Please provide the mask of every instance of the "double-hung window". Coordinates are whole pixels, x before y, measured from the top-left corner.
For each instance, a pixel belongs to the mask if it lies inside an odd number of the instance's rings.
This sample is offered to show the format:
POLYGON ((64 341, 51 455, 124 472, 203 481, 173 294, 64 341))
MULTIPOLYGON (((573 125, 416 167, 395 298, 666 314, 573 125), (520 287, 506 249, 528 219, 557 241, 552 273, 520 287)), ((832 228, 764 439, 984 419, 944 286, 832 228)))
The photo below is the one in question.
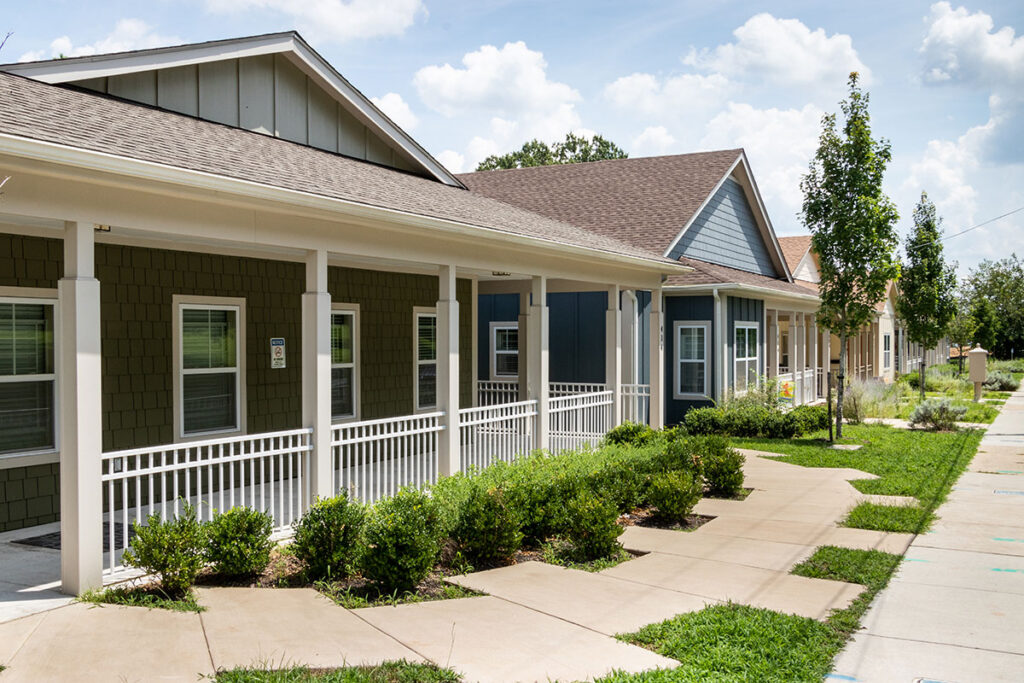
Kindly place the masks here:
POLYGON ((177 303, 178 380, 177 405, 180 437, 189 437, 206 434, 241 431, 243 427, 244 402, 243 397, 243 350, 244 310, 243 304, 207 303, 198 299, 177 303))
POLYGON ((490 326, 491 330, 491 380, 509 379, 518 377, 518 322, 492 322, 490 326))
POLYGON ((736 393, 745 393, 749 387, 758 385, 759 353, 758 322, 735 322, 735 337, 734 354, 735 364, 734 389, 736 393))
POLYGON ((331 316, 331 396, 332 418, 336 420, 357 417, 359 408, 359 340, 358 309, 357 305, 335 304, 331 316))
POLYGON ((0 454, 37 452, 54 450, 56 446, 56 405, 55 340, 55 302, 39 299, 0 299, 0 454))
POLYGON ((437 404, 437 319, 435 309, 417 307, 414 311, 414 357, 415 361, 414 392, 414 402, 415 410, 420 411, 435 408, 437 404))
POLYGON ((883 365, 885 369, 889 369, 891 366, 892 353, 891 334, 887 333, 883 335, 883 365))
POLYGON ((705 398, 708 394, 708 368, 710 341, 710 322, 678 321, 674 326, 675 349, 676 353, 675 360, 673 398, 705 398))

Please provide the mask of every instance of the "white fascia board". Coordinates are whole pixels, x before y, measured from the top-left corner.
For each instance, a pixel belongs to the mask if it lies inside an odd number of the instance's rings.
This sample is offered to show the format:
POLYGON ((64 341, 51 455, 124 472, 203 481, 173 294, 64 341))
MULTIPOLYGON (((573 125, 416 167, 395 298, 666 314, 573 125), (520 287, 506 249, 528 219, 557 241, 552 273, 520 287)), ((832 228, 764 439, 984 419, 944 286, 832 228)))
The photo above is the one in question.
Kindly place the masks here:
POLYGON ((775 260, 789 282, 793 282, 793 277, 788 267, 770 219, 746 157, 745 151, 741 151, 740 160, 746 178, 755 200, 760 218, 759 225, 762 231, 762 236, 767 237, 773 247, 775 260))
POLYGON ((663 254, 667 259, 696 219, 717 193, 740 161, 742 158, 739 154, 737 158, 714 187, 708 194, 700 205, 670 244, 663 254))
POLYGON ((490 227, 424 215, 296 190, 286 189, 219 175, 66 146, 0 133, 0 153, 34 161, 50 163, 73 168, 113 174, 125 177, 164 183, 195 189, 224 193, 231 196, 263 200, 327 212, 354 219, 384 221, 399 225, 470 237, 486 235, 514 244, 535 248, 539 247, 592 261, 597 260, 609 261, 666 275, 692 272, 692 268, 679 264, 562 243, 539 237, 516 234, 490 227))
POLYGON ((755 293, 767 297, 804 302, 820 303, 819 296, 810 293, 806 294, 789 293, 770 288, 738 283, 724 283, 715 285, 686 285, 664 286, 663 290, 666 295, 677 294, 697 294, 710 293, 715 289, 722 291, 738 291, 755 293))
POLYGON ((57 84, 159 69, 163 69, 270 54, 283 54, 305 73, 334 95, 360 122, 383 135, 440 182, 457 187, 466 187, 411 137, 385 115, 366 97, 340 74, 294 31, 254 37, 132 52, 16 64, 0 65, 0 70, 51 84, 57 84))

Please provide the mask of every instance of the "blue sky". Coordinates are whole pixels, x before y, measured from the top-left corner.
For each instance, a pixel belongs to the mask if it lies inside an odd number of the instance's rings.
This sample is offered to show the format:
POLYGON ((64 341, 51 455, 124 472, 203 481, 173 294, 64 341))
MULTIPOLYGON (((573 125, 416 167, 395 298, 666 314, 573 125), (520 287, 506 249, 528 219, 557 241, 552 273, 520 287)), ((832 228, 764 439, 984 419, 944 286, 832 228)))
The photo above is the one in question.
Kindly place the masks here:
MULTIPOLYGON (((726 1, 672 2, 590 0, 586 2, 427 0, 154 0, 147 2, 62 2, 14 3, 6 0, 5 29, 13 32, 3 50, 4 61, 122 50, 297 29, 333 65, 454 171, 470 170, 487 154, 512 150, 533 136, 552 142, 570 130, 602 133, 637 157, 741 146, 746 149, 774 224, 780 235, 801 233, 799 180, 816 146, 822 113, 837 110, 849 70, 860 70, 871 96, 874 131, 892 142, 894 158, 885 185, 900 209, 904 231, 922 189, 936 202, 949 234, 1024 206, 1024 36, 1024 4, 1017 2, 861 2, 857 3, 779 2, 766 6, 726 1)), ((982 259, 1024 253, 1023 211, 946 242, 949 256, 960 263, 961 274, 982 259)))

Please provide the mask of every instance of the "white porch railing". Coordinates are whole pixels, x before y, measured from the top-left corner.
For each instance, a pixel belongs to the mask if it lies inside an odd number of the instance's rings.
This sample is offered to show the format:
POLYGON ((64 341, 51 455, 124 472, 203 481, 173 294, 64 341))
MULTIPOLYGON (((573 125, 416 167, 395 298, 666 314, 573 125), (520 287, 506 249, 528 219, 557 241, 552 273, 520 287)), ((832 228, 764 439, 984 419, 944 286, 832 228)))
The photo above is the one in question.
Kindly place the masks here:
POLYGON ((815 383, 816 389, 816 398, 825 398, 827 393, 827 388, 825 384, 826 378, 825 372, 823 368, 820 367, 815 370, 816 379, 815 383))
POLYGON ((550 449, 552 453, 582 448, 586 443, 595 447, 611 426, 612 391, 603 391, 591 393, 556 397, 549 400, 549 414, 550 427, 549 431, 550 449))
POLYGON ((461 469, 466 470, 472 467, 483 468, 497 461, 511 462, 520 456, 531 453, 535 446, 535 422, 537 414, 537 400, 532 400, 491 406, 463 409, 459 411, 461 469))
POLYGON ((559 382, 551 382, 549 385, 549 394, 552 398, 601 392, 606 391, 607 387, 605 383, 581 383, 559 382))
POLYGON ((517 380, 500 380, 496 381, 482 380, 478 380, 477 384, 478 406, 490 406, 516 402, 519 400, 519 384, 517 380))
POLYGON ((395 494, 403 486, 420 486, 437 481, 437 434, 445 428, 438 423, 444 412, 434 412, 407 416, 333 425, 331 435, 332 458, 335 476, 334 493, 345 492, 349 498, 367 503, 395 494))
POLYGON ((309 500, 308 478, 312 428, 230 437, 104 453, 101 458, 105 510, 104 531, 105 573, 112 573, 121 567, 121 557, 129 544, 131 523, 145 524, 150 514, 159 513, 162 519, 175 518, 186 502, 194 506, 200 519, 210 520, 215 512, 243 506, 267 512, 273 519, 275 531, 285 530, 307 508, 309 500))
POLYGON ((803 371, 802 388, 802 399, 801 403, 806 404, 813 403, 816 399, 817 388, 816 383, 816 371, 812 368, 808 368, 803 371))
POLYGON ((621 389, 622 420, 631 422, 645 424, 649 424, 650 410, 650 384, 622 384, 621 389))

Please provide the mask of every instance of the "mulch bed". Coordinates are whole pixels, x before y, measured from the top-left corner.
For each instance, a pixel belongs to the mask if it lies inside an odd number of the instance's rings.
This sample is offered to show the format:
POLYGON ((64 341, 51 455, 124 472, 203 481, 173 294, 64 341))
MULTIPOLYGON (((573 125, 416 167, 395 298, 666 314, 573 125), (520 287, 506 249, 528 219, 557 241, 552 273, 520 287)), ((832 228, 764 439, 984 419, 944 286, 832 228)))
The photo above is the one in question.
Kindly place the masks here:
POLYGON ((618 521, 621 526, 637 526, 651 528, 667 529, 687 532, 695 530, 704 524, 714 519, 714 516, 694 514, 685 517, 685 524, 669 524, 658 517, 654 509, 650 507, 643 507, 621 515, 618 521))

